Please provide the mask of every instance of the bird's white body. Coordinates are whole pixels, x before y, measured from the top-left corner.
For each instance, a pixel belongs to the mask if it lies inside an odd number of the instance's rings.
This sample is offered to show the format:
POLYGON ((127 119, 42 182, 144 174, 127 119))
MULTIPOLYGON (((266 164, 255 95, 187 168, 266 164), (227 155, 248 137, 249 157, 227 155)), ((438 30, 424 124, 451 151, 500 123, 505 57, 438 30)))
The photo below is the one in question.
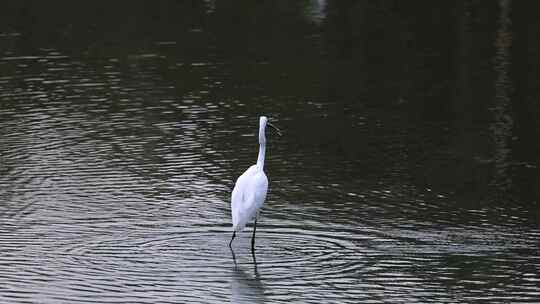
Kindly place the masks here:
POLYGON ((252 218, 257 216, 258 211, 264 203, 266 198, 268 187, 268 180, 262 168, 260 168, 256 165, 252 165, 239 177, 232 192, 231 203, 233 229, 236 231, 242 231, 245 226, 252 218))

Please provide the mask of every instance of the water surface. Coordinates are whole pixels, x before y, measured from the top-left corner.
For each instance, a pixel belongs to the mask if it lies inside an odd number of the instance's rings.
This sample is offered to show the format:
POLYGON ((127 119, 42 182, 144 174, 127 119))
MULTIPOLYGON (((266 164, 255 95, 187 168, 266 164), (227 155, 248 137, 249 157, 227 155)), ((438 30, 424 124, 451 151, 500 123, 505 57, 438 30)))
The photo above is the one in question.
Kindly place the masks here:
POLYGON ((199 7, 167 4, 162 7, 113 7, 93 26, 90 17, 102 13, 97 6, 70 8, 73 13, 66 17, 51 7, 9 5, 19 16, 2 22, 0 71, 0 303, 291 303, 537 303, 540 298, 540 230, 538 219, 538 159, 535 153, 535 107, 529 113, 513 101, 532 98, 532 91, 519 90, 519 77, 511 73, 523 63, 512 52, 519 52, 520 23, 508 20, 525 11, 509 1, 499 1, 486 8, 463 1, 450 14, 432 7, 407 7, 394 3, 377 5, 307 1, 297 7, 270 5, 253 7, 210 1, 199 7), (258 115, 266 115, 285 132, 283 138, 269 132, 266 168, 271 188, 258 222, 255 257, 250 252, 251 225, 234 242, 234 258, 227 245, 231 235, 229 198, 235 179, 256 160, 258 115), (451 41, 440 38, 441 33, 456 35, 451 41), (42 10, 59 18, 42 19, 42 10), (437 15, 442 25, 428 27, 437 15), (244 36, 236 33, 248 25, 251 29, 244 36), (480 8, 488 9, 491 15, 482 15, 480 8), (375 16, 389 22, 382 25, 375 16))

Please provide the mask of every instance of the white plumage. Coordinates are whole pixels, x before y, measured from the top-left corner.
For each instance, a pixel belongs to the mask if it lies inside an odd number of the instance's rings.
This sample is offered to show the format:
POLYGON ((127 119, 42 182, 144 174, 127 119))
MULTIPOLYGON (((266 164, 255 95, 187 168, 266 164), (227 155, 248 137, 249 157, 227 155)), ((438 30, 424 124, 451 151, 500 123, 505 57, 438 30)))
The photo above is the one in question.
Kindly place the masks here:
POLYGON ((259 120, 259 145, 260 145, 257 163, 249 167, 237 180, 231 196, 231 208, 233 228, 233 234, 229 244, 230 247, 237 231, 242 231, 248 222, 253 218, 255 218, 252 240, 251 241, 252 250, 254 250, 254 243, 258 212, 263 205, 265 201, 268 189, 268 180, 264 171, 265 152, 266 144, 265 130, 267 125, 276 129, 280 135, 279 129, 269 123, 265 116, 261 116, 259 120))
POLYGON ((263 170, 256 165, 251 165, 238 179, 232 193, 231 204, 233 228, 236 231, 242 231, 245 226, 256 214, 265 202, 268 186, 268 180, 263 170))

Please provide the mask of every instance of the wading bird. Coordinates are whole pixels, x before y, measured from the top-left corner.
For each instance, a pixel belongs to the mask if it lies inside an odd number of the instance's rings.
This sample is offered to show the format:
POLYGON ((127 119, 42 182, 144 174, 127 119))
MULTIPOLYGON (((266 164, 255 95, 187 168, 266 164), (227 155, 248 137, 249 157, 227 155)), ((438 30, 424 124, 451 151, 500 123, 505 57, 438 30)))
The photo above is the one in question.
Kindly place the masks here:
POLYGON ((281 137, 281 133, 278 128, 268 122, 267 117, 261 116, 259 120, 259 145, 260 145, 257 163, 248 168, 237 180, 234 188, 232 192, 231 203, 231 208, 233 227, 233 233, 229 245, 230 249, 237 232, 242 231, 247 223, 254 217, 254 222, 253 233, 251 241, 251 249, 254 253, 255 236, 258 212, 264 203, 267 194, 268 186, 268 180, 264 171, 265 152, 266 144, 265 130, 267 125, 275 129, 281 137))

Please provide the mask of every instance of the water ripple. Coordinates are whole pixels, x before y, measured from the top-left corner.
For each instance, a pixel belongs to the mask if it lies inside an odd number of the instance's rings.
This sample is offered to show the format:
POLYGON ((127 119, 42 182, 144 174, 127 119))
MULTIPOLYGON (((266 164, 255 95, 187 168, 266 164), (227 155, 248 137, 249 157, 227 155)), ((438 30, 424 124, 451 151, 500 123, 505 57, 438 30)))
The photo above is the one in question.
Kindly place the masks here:
MULTIPOLYGON (((169 63, 171 70, 190 67, 203 75, 197 85, 175 85, 156 66, 164 63, 162 54, 144 52, 123 58, 107 58, 96 64, 67 56, 56 50, 47 50, 40 56, 1 56, 0 62, 19 71, 0 78, 0 174, 0 302, 13 303, 158 303, 288 302, 387 303, 538 302, 539 231, 526 208, 505 206, 461 206, 451 195, 418 188, 398 160, 388 165, 388 171, 374 177, 356 172, 365 163, 336 159, 322 151, 299 149, 300 135, 291 129, 284 138, 269 137, 267 168, 271 188, 258 224, 255 261, 249 250, 250 226, 234 242, 235 263, 227 244, 230 238, 229 199, 235 177, 256 160, 256 116, 276 100, 262 96, 253 110, 240 98, 222 99, 208 88, 222 88, 227 81, 226 64, 211 62, 188 64, 169 63)), ((390 148, 399 150, 402 144, 392 131, 376 129, 372 136, 389 141, 390 148)), ((277 122, 296 119, 285 111, 274 114, 277 122)), ((321 112, 328 106, 318 102, 317 107, 321 112)), ((362 129, 369 120, 362 117, 362 129)))

